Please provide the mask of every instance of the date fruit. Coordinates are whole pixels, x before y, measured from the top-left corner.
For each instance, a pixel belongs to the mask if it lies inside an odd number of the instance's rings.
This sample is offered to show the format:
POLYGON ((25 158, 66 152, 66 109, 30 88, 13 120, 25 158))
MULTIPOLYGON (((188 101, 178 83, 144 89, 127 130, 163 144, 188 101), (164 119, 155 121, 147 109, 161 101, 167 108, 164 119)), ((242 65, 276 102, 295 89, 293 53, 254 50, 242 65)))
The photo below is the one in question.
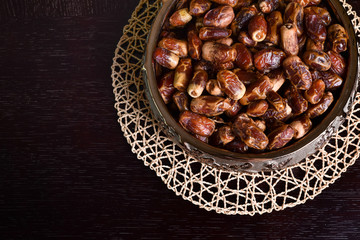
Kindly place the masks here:
POLYGON ((288 78, 294 86, 300 90, 305 90, 309 89, 312 83, 312 77, 310 72, 308 66, 305 65, 298 56, 291 56, 286 59, 285 59, 283 63, 283 67, 285 72, 286 78, 288 78))
POLYGON ((223 113, 231 107, 229 99, 221 98, 223 97, 209 96, 200 96, 200 97, 193 99, 190 104, 190 108, 193 112, 210 117, 221 115, 223 113))
POLYGON ((205 137, 209 137, 214 133, 215 129, 215 122, 212 120, 202 115, 189 111, 185 111, 180 114, 179 122, 184 129, 191 133, 199 135, 205 137))
POLYGON ((219 71, 217 75, 217 79, 220 85, 223 92, 230 98, 234 100, 238 100, 242 98, 244 96, 246 89, 245 85, 240 81, 236 74, 231 71, 227 70, 221 70, 223 71, 219 71))
POLYGON ((230 25, 235 17, 235 15, 234 11, 232 7, 228 5, 224 5, 226 6, 220 6, 216 8, 212 9, 205 14, 203 22, 206 27, 214 27, 225 28, 230 25))
POLYGON ((329 56, 329 55, 322 51, 312 50, 308 50, 310 51, 306 51, 303 55, 303 60, 306 65, 315 70, 322 71, 326 71, 330 69, 331 65, 331 60, 329 56))
POLYGON ((176 68, 178 64, 180 59, 179 56, 166 49, 159 47, 157 48, 156 48, 153 54, 153 57, 157 63, 166 68, 170 69, 174 69, 176 68))
POLYGON ((188 94, 193 98, 197 98, 201 96, 206 86, 206 83, 208 79, 208 75, 206 71, 200 70, 201 71, 196 71, 193 76, 193 77, 190 82, 187 89, 188 94))
POLYGON ((271 132, 268 137, 269 139, 269 144, 268 146, 269 150, 272 150, 281 148, 288 144, 292 139, 294 135, 294 131, 292 127, 288 125, 284 125, 284 126, 278 128, 271 132))
POLYGON ((175 71, 174 83, 174 87, 180 91, 185 91, 187 88, 190 81, 192 77, 192 63, 191 59, 187 58, 183 58, 185 59, 181 59, 180 62, 175 71))
POLYGON ((192 20, 192 16, 190 14, 188 9, 186 8, 182 8, 184 9, 180 9, 173 13, 169 20, 171 26, 174 27, 182 27, 184 26, 192 20))

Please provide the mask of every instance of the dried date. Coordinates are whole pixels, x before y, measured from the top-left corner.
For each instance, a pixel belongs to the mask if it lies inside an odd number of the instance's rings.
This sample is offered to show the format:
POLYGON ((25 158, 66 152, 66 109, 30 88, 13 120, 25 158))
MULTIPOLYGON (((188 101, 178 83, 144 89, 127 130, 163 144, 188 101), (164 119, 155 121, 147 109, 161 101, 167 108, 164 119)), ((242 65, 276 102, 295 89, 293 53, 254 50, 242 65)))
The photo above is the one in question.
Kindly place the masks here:
POLYGON ((292 127, 288 125, 285 125, 281 127, 276 129, 270 133, 268 137, 269 139, 269 144, 268 146, 269 150, 273 150, 281 148, 288 144, 292 139, 294 135, 294 131, 292 127))
POLYGON ((298 56, 291 56, 284 60, 283 65, 286 77, 288 78, 295 87, 301 90, 305 90, 309 89, 312 83, 312 77, 310 72, 308 66, 305 65, 298 56))
POLYGON ((157 63, 166 68, 170 69, 174 69, 176 68, 178 64, 180 59, 179 56, 166 49, 158 47, 159 48, 156 48, 153 54, 153 57, 157 63))
POLYGON ((214 27, 225 28, 230 25, 235 17, 234 11, 232 7, 227 5, 223 6, 220 6, 216 8, 212 9, 206 13, 206 14, 203 21, 204 25, 210 27, 214 27))
POLYGON ((176 90, 173 85, 174 81, 174 71, 173 71, 166 73, 158 82, 158 88, 161 96, 165 103, 166 104, 168 104, 171 100, 172 96, 176 90))
POLYGON ((201 71, 196 71, 193 76, 193 77, 190 82, 187 89, 188 94, 193 98, 197 98, 201 96, 206 86, 206 83, 208 79, 208 75, 206 71, 200 70, 201 71))
POLYGON ((270 72, 268 71, 274 70, 280 67, 282 63, 286 56, 284 52, 282 50, 273 48, 267 48, 269 49, 264 49, 254 54, 254 64, 255 68, 261 72, 270 72))
POLYGON ((245 144, 251 148, 253 148, 259 150, 265 150, 269 142, 268 138, 267 137, 261 129, 259 129, 251 118, 250 118, 245 114, 240 114, 236 119, 233 124, 232 127, 233 133, 234 131, 235 136, 239 137, 245 144))
POLYGON ((240 81, 236 74, 231 71, 227 70, 223 70, 217 73, 217 79, 224 93, 230 98, 234 100, 238 100, 242 98, 244 96, 246 89, 245 85, 240 81))
POLYGON ((215 122, 212 120, 202 115, 194 113, 190 111, 185 111, 180 114, 179 122, 183 128, 189 132, 205 137, 209 137, 214 133, 215 129, 215 122))
POLYGON ((229 99, 221 98, 223 97, 209 96, 201 96, 197 98, 192 100, 190 104, 190 109, 195 113, 196 113, 210 117, 221 115, 223 113, 231 107, 229 99))
POLYGON ((192 63, 191 59, 187 58, 183 58, 185 59, 181 59, 180 62, 175 71, 174 83, 174 87, 180 91, 185 91, 187 88, 192 76, 192 63))
POLYGON ((322 71, 326 71, 330 69, 331 65, 331 60, 329 56, 329 55, 322 51, 312 50, 308 50, 310 51, 306 51, 303 55, 303 59, 304 63, 308 65, 311 68, 315 70, 322 71))
POLYGON ((306 111, 307 115, 310 119, 315 118, 323 114, 328 110, 334 99, 333 94, 330 92, 326 92, 320 102, 314 105, 310 106, 307 112, 306 111))
POLYGON ((189 9, 190 14, 194 16, 200 16, 204 14, 208 11, 210 10, 211 6, 211 2, 207 0, 191 0, 190 4, 189 9))

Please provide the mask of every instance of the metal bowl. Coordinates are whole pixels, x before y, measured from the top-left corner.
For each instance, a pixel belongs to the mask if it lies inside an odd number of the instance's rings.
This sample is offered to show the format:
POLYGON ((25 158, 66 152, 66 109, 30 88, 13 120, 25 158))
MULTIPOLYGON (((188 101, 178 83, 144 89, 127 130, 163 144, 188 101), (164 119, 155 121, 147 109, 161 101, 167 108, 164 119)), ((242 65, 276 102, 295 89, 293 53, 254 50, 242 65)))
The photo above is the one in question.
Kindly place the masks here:
POLYGON ((189 154, 199 161, 223 170, 230 171, 239 171, 256 172, 270 170, 278 170, 295 164, 299 162, 323 147, 344 121, 347 114, 350 111, 357 89, 359 74, 359 63, 358 44, 352 23, 344 8, 338 0, 327 0, 333 14, 342 24, 349 34, 348 57, 348 69, 347 76, 339 93, 335 102, 325 116, 306 136, 290 145, 281 149, 269 152, 253 154, 244 154, 236 153, 215 147, 202 142, 184 130, 174 118, 163 101, 157 87, 157 82, 152 58, 153 52, 157 45, 160 32, 164 23, 168 16, 172 11, 177 1, 173 0, 166 2, 162 7, 157 16, 154 22, 147 40, 147 49, 144 58, 143 74, 144 78, 146 96, 150 103, 150 106, 155 116, 166 135, 170 138, 189 154))

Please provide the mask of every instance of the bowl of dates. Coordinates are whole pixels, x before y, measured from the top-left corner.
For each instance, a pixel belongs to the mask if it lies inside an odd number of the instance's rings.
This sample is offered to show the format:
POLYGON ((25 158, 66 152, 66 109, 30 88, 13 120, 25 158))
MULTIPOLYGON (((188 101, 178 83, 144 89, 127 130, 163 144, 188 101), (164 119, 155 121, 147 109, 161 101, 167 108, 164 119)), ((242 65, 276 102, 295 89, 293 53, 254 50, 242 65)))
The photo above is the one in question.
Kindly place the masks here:
POLYGON ((143 74, 145 83, 145 92, 152 111, 164 132, 184 150, 199 161, 227 171, 244 171, 253 172, 281 169, 295 164, 314 153, 325 145, 343 122, 353 103, 358 84, 359 66, 358 44, 351 21, 339 0, 179 0, 169 0, 164 3, 155 19, 148 38, 144 60, 143 74))

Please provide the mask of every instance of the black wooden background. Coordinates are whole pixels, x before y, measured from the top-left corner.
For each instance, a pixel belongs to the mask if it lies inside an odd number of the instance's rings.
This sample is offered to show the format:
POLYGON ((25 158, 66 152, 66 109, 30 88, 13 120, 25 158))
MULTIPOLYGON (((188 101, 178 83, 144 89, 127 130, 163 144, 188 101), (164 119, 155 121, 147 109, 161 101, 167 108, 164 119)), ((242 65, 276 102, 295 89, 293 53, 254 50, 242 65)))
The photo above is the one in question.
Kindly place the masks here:
MULTIPOLYGON (((159 178, 132 154, 129 146, 122 135, 115 111, 110 68, 116 45, 122 34, 122 29, 139 1, 132 0, 1 0, 0 5, 0 227, 0 239, 190 239, 222 239, 229 237, 288 239, 359 239, 360 229, 360 165, 359 161, 333 185, 313 200, 294 208, 259 216, 227 216, 205 211, 178 197, 164 185, 159 178)), ((360 1, 348 0, 353 5, 360 13, 360 1)))

